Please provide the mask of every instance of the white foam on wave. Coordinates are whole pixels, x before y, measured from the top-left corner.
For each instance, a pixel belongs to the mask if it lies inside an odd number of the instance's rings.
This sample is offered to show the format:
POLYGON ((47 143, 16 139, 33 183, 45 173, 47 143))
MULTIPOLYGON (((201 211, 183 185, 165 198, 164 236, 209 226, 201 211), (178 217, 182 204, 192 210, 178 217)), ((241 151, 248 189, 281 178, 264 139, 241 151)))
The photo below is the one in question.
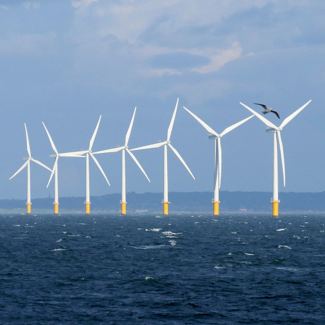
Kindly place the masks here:
POLYGON ((278 232, 288 230, 285 228, 282 228, 275 230, 278 231, 278 232))
POLYGON ((164 244, 160 244, 162 245, 152 245, 136 246, 132 246, 132 248, 137 249, 145 249, 143 250, 150 249, 161 249, 166 247, 166 245, 164 244))
POLYGON ((281 270, 289 271, 294 272, 300 271, 298 270, 300 269, 289 267, 276 267, 276 269, 281 270))
POLYGON ((250 256, 254 256, 254 254, 250 253, 244 253, 245 255, 250 256))
POLYGON ((153 280, 155 278, 150 277, 146 276, 148 277, 145 277, 145 281, 153 280))
POLYGON ((57 242, 61 242, 62 240, 62 238, 56 241, 57 242))
POLYGON ((73 235, 67 235, 70 237, 79 237, 80 235, 81 234, 77 234, 73 235))
POLYGON ((64 230, 63 234, 67 234, 66 230, 65 232, 64 230))
POLYGON ((218 269, 224 269, 225 267, 216 266, 213 268, 218 269))
POLYGON ((169 241, 171 245, 172 246, 176 246, 177 242, 174 240, 169 240, 169 241))
POLYGON ((280 248, 293 249, 289 246, 285 245, 278 245, 278 248, 280 248))
POLYGON ((237 232, 231 232, 231 234, 237 234, 237 232))
POLYGON ((53 249, 52 251, 56 252, 57 251, 65 251, 68 249, 57 248, 59 249, 53 249))
POLYGON ((168 238, 177 238, 177 236, 182 234, 181 232, 179 233, 174 233, 171 231, 165 231, 161 233, 166 236, 168 238))
POLYGON ((20 227, 20 225, 13 225, 13 227, 20 227))

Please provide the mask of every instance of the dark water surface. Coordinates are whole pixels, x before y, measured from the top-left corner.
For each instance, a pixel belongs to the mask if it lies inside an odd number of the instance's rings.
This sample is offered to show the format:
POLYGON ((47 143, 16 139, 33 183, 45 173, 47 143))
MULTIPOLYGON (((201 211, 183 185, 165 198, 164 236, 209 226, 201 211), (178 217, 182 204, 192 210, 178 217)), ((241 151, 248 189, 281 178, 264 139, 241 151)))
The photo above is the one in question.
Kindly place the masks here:
POLYGON ((222 216, 217 218, 208 216, 142 216, 132 217, 110 216, 9 216, 0 216, 0 324, 292 324, 325 324, 325 215, 313 216, 286 216, 276 219, 269 216, 222 216))

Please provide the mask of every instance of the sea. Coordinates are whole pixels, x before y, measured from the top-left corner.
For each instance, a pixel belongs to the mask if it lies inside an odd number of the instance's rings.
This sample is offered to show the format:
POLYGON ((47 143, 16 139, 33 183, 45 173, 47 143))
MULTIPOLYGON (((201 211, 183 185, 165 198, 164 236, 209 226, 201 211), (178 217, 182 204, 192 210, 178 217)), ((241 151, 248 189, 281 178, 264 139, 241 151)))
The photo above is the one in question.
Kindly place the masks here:
POLYGON ((0 324, 169 324, 325 324, 325 214, 283 214, 277 219, 268 214, 243 214, 226 214, 216 217, 209 215, 139 215, 135 216, 105 215, 0 215, 0 324))

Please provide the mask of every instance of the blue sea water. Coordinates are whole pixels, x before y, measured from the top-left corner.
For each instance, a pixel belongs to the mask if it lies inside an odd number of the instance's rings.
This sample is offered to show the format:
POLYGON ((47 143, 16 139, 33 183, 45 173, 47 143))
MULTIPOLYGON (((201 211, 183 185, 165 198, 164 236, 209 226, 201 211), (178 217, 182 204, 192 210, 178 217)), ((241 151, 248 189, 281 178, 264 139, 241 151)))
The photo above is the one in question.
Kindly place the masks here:
POLYGON ((182 216, 104 216, 64 215, 60 216, 42 215, 1 215, 0 220, 0 324, 258 324, 325 324, 325 215, 294 215, 275 218, 266 215, 182 216))

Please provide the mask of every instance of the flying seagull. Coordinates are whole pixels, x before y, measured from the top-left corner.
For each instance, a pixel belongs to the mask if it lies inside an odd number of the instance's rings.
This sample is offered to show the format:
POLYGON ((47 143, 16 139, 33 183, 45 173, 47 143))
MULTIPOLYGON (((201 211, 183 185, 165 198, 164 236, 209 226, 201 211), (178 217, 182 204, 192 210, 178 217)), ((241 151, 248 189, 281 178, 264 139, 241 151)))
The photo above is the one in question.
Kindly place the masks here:
POLYGON ((265 114, 270 112, 274 113, 280 120, 280 117, 278 113, 265 105, 265 104, 254 103, 254 104, 262 106, 262 107, 266 110, 261 113, 265 114))

